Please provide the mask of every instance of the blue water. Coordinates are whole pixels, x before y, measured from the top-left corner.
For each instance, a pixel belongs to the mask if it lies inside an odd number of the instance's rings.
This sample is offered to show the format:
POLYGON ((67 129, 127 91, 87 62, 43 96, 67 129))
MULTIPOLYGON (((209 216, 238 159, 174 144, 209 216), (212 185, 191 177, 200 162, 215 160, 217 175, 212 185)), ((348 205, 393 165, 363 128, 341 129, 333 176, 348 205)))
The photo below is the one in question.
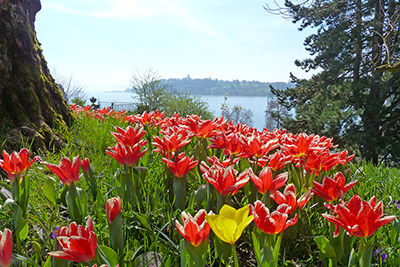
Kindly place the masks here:
MULTIPOLYGON (((226 103, 227 104, 232 107, 236 105, 241 105, 245 109, 250 109, 253 113, 253 125, 250 126, 256 127, 258 130, 262 130, 265 126, 265 112, 267 100, 267 97, 239 96, 229 96, 226 103)), ((89 98, 93 96, 97 99, 101 106, 109 106, 111 102, 135 102, 135 100, 132 93, 126 92, 116 91, 114 92, 88 92, 88 96, 89 98)), ((221 114, 221 106, 224 102, 224 96, 218 96, 208 95, 206 96, 200 96, 204 101, 208 103, 210 109, 214 114, 214 115, 219 117, 221 114)))

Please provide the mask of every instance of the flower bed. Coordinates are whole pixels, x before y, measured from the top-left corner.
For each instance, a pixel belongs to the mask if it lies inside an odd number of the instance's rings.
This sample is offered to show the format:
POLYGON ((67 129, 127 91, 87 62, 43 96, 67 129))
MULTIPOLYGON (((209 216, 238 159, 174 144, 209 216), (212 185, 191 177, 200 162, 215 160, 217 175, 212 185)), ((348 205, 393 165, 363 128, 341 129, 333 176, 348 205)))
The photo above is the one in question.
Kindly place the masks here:
MULTIPOLYGON (((220 118, 213 120, 203 120, 197 115, 164 117, 163 113, 155 112, 132 115, 107 109, 95 110, 72 105, 78 119, 88 119, 106 123, 111 118, 129 126, 123 127, 115 126, 115 132, 110 132, 116 143, 104 151, 117 166, 113 178, 103 178, 85 155, 70 155, 72 159, 62 156, 58 162, 46 162, 36 156, 30 162, 28 148, 9 154, 4 150, 0 166, 7 173, 9 193, 3 204, 10 212, 0 244, 0 266, 11 266, 12 254, 14 260, 34 266, 65 266, 70 262, 76 262, 83 266, 105 265, 110 266, 134 266, 147 261, 166 266, 179 263, 183 266, 229 265, 240 266, 279 266, 299 259, 286 257, 291 255, 290 249, 299 247, 296 243, 305 227, 311 241, 308 246, 319 251, 317 262, 326 266, 371 266, 373 253, 382 261, 384 257, 376 248, 374 235, 380 228, 396 219, 394 215, 384 216, 384 204, 374 196, 368 201, 351 192, 358 185, 347 165, 354 158, 346 150, 340 151, 330 138, 314 135, 288 133, 284 130, 262 131, 240 124, 235 125, 220 118), (43 192, 52 211, 39 217, 34 209, 29 207, 30 175, 27 170, 33 165, 43 165, 41 171, 51 176, 44 181, 43 192), (30 236, 34 228, 52 234, 34 242, 30 236), (156 166, 162 167, 158 173, 156 166)), ((399 231, 391 230, 393 242, 397 242, 399 231)))

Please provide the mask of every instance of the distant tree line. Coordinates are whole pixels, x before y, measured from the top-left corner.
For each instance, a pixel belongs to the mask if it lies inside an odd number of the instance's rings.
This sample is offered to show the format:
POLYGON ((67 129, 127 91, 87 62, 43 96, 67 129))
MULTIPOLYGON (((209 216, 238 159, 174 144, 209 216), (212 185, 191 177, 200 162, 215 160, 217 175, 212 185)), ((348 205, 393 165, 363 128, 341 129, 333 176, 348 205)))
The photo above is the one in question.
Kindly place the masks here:
POLYGON ((174 90, 178 93, 183 93, 188 91, 194 94, 199 95, 225 95, 227 94, 231 96, 271 96, 270 86, 279 89, 284 89, 288 87, 293 87, 294 84, 283 82, 267 82, 239 80, 234 80, 230 81, 207 78, 199 79, 193 79, 188 75, 187 77, 180 79, 175 78, 165 79, 164 82, 170 85, 170 90, 174 90))

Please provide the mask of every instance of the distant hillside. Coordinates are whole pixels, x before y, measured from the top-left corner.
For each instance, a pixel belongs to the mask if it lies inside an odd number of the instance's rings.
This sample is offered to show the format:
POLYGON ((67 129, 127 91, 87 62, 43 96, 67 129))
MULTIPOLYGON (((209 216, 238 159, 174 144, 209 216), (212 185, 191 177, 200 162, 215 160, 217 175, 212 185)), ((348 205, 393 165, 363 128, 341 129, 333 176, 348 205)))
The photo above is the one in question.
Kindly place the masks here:
POLYGON ((270 85, 278 89, 284 89, 288 87, 293 87, 294 85, 290 83, 282 82, 274 82, 268 83, 256 81, 241 81, 237 80, 229 81, 208 78, 200 79, 193 79, 189 76, 181 79, 172 78, 164 80, 171 86, 171 91, 175 91, 179 93, 189 91, 197 95, 223 95, 228 94, 232 96, 268 96, 270 93, 270 85))

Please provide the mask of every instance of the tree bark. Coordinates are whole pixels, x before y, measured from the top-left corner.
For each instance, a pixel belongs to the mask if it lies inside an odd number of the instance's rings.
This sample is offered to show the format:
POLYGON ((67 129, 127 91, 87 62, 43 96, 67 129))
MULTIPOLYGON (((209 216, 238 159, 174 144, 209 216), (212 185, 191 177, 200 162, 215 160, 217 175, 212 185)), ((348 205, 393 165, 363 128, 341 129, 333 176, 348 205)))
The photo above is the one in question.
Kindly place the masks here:
POLYGON ((38 41, 36 35, 34 24, 36 14, 41 8, 40 0, 0 0, 0 147, 5 144, 5 148, 17 149, 27 143, 32 143, 32 150, 42 149, 51 145, 60 146, 63 139, 51 129, 65 128, 72 118, 72 113, 62 95, 61 91, 51 76, 38 41))
MULTIPOLYGON (((362 155, 366 158, 370 160, 376 165, 379 161, 379 157, 380 151, 385 145, 381 130, 382 122, 381 113, 383 109, 383 102, 381 98, 381 95, 384 90, 380 82, 382 77, 382 72, 378 72, 373 67, 372 72, 372 77, 370 83, 369 95, 366 97, 366 101, 361 119, 362 118, 365 137, 362 151, 362 155)), ((382 38, 384 26, 384 16, 381 1, 375 0, 374 21, 374 33, 372 37, 372 60, 377 67, 382 64, 384 60, 383 51, 384 47, 382 38)))

